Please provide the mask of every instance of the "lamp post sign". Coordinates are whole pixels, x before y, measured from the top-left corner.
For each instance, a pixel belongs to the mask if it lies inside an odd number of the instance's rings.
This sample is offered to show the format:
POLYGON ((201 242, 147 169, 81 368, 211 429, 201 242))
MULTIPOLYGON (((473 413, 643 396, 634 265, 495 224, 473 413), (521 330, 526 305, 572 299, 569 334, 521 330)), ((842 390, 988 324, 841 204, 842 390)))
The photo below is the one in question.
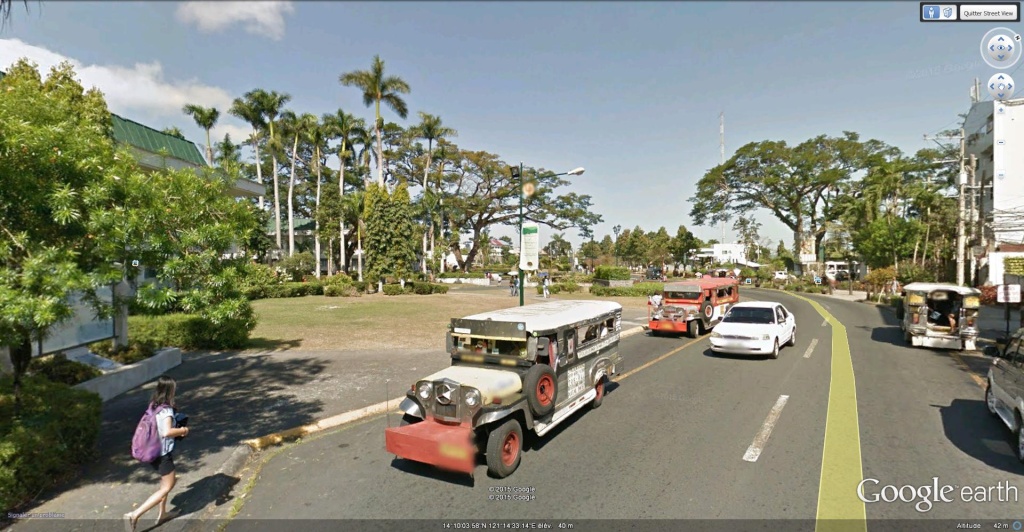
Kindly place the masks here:
POLYGON ((539 263, 539 226, 535 223, 529 222, 522 225, 520 265, 520 269, 526 271, 537 270, 539 263))

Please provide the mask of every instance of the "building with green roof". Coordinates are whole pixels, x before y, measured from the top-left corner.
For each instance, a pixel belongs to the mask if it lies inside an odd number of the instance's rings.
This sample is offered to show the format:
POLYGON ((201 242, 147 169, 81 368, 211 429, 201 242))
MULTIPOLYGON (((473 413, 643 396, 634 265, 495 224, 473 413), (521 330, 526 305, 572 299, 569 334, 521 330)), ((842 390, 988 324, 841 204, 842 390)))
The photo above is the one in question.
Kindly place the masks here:
MULTIPOLYGON (((149 171, 154 171, 166 168, 175 169, 209 167, 198 146, 194 143, 115 114, 111 113, 114 141, 127 145, 142 168, 149 171)), ((257 198, 265 193, 264 186, 254 181, 246 179, 238 179, 232 186, 231 193, 233 197, 257 198)), ((0 70, 0 79, 4 78, 4 72, 0 70)))

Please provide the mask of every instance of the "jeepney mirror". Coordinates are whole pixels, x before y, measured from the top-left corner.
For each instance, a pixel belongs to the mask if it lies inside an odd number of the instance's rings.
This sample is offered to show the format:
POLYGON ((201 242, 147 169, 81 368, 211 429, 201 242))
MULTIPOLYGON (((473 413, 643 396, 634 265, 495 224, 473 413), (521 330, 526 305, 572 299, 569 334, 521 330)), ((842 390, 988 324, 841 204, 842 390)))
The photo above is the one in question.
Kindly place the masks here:
POLYGON ((536 339, 537 343, 536 348, 533 359, 535 360, 538 355, 546 355, 548 352, 550 344, 550 339, 546 337, 541 337, 536 339))

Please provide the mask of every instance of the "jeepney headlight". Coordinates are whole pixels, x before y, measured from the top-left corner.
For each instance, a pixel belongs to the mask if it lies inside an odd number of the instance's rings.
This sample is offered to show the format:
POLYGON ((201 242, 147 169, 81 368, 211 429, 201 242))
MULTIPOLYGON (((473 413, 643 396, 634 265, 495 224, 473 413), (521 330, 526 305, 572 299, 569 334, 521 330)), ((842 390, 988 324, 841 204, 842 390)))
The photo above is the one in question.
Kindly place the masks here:
POLYGON ((716 331, 713 331, 711 334, 711 338, 721 338, 723 335, 720 333, 716 331))
POLYGON ((430 398, 431 390, 431 386, 429 382, 424 382, 419 385, 418 394, 420 398, 425 400, 430 398))
POLYGON ((465 397, 465 401, 468 407, 473 407, 477 406, 480 402, 480 394, 476 389, 471 389, 466 392, 465 397))

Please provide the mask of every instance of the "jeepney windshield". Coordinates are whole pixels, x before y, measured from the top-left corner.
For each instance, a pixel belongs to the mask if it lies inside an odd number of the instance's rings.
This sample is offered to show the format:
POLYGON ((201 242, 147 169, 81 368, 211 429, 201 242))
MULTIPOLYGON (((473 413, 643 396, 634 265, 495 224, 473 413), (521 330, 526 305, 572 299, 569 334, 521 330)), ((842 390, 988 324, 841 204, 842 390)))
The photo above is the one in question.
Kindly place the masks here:
POLYGON ((671 292, 664 292, 664 299, 683 300, 698 300, 701 295, 700 291, 675 291, 671 292))
POLYGON ((527 341, 521 341, 497 340, 493 339, 467 336, 461 336, 457 338, 457 345, 460 351, 464 353, 474 353, 509 356, 515 356, 521 358, 526 358, 527 352, 527 341))

